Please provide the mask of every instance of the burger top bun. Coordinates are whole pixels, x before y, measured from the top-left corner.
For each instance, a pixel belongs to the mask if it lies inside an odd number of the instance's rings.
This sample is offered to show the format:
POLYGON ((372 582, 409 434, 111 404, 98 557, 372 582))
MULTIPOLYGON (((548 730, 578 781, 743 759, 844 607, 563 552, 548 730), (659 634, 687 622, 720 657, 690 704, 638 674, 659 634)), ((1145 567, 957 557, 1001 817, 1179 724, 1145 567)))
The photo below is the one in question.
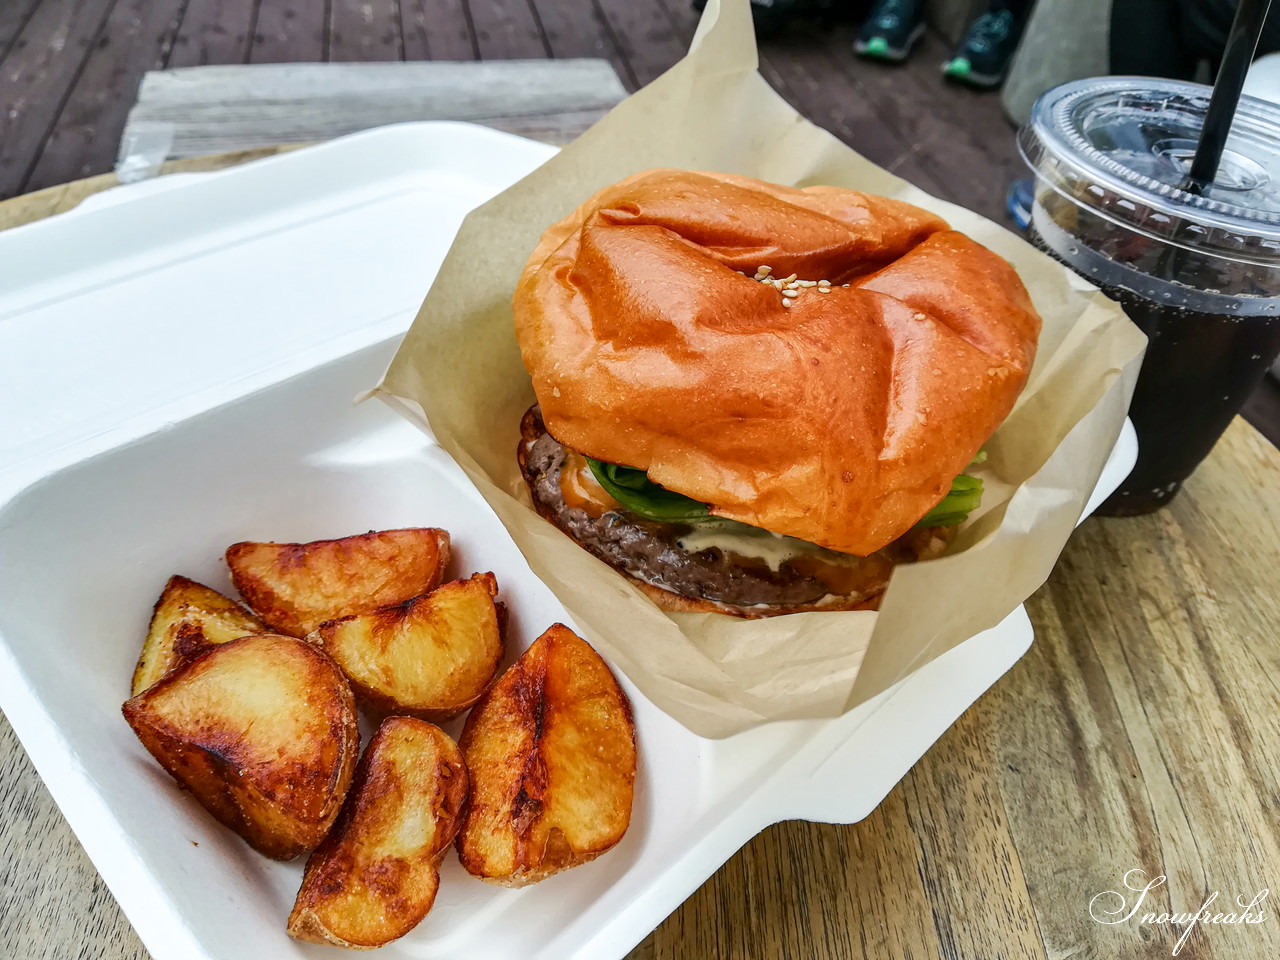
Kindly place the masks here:
POLYGON ((563 444, 600 460, 642 468, 654 482, 712 506, 712 513, 857 555, 871 554, 907 531, 939 500, 1008 413, 1028 377, 1041 322, 1010 264, 926 211, 904 203, 834 187, 787 188, 728 174, 653 169, 604 189, 546 232, 524 269, 514 300, 516 333, 549 433, 563 444), (754 277, 762 266, 780 280, 830 281, 830 292, 803 285, 793 299, 754 277))

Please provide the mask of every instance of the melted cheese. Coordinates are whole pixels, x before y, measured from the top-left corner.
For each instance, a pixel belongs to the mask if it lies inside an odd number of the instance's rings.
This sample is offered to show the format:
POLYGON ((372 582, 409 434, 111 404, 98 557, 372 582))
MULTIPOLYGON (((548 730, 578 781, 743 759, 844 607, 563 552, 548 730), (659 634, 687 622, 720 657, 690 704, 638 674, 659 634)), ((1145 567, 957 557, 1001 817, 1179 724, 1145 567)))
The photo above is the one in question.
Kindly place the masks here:
POLYGON ((868 584, 886 582, 893 564, 880 554, 864 558, 848 555, 834 554, 828 550, 800 557, 792 565, 797 572, 810 577, 825 585, 831 594, 841 597, 865 594, 868 584))
POLYGON ((574 451, 565 449, 566 456, 560 472, 560 486, 562 498, 567 506, 585 511, 591 518, 597 518, 610 511, 621 509, 621 505, 601 486, 592 473, 585 457, 574 451))
MULTIPOLYGON (((891 564, 883 557, 875 556, 864 558, 837 554, 808 542, 729 520, 713 520, 696 523, 677 542, 678 547, 690 554, 717 548, 726 556, 761 562, 776 574, 788 562, 796 572, 813 578, 826 586, 833 596, 842 598, 863 588, 875 566, 883 566, 882 576, 887 577, 891 564)), ((599 483, 591 472, 585 457, 568 449, 560 474, 561 495, 569 507, 583 510, 591 517, 598 518, 606 513, 624 509, 599 483)))
POLYGON ((697 553, 706 549, 719 548, 726 556, 733 555, 761 560, 774 572, 779 571, 784 563, 816 548, 800 540, 775 534, 768 531, 732 521, 726 520, 700 522, 687 534, 681 537, 677 542, 681 549, 689 553, 697 553))
POLYGON ((779 572, 784 564, 789 564, 795 573, 812 578, 825 586, 833 597, 845 598, 865 590, 869 582, 882 582, 888 577, 892 564, 888 559, 880 555, 861 557, 836 553, 811 543, 731 521, 725 520, 701 523, 678 540, 678 545, 689 554, 716 547, 727 556, 762 561, 773 572, 779 572))
MULTIPOLYGON (((719 549, 725 556, 761 562, 776 574, 787 563, 798 573, 813 578, 827 587, 832 598, 842 599, 864 588, 876 566, 883 566, 881 577, 887 577, 891 565, 885 558, 877 556, 865 558, 838 554, 808 542, 730 520, 712 520, 692 524, 691 529, 677 540, 677 547, 692 555, 708 549, 719 549)), ((561 494, 567 506, 585 511, 592 518, 598 518, 609 512, 625 509, 599 484, 584 457, 575 451, 567 450, 560 474, 561 494)))

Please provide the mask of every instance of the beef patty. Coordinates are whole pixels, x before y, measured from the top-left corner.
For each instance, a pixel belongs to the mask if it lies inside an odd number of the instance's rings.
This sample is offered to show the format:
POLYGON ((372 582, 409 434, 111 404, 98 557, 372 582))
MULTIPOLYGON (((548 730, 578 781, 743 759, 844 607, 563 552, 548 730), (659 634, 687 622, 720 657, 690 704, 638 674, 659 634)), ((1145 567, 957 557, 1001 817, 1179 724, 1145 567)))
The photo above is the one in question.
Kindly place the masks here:
POLYGON ((750 615, 753 607, 849 609, 855 607, 874 608, 886 586, 893 564, 939 555, 949 541, 950 530, 941 527, 914 530, 877 553, 865 558, 831 551, 806 542, 753 530, 729 521, 713 521, 710 536, 704 524, 652 521, 616 505, 598 514, 566 502, 561 475, 572 454, 547 432, 536 405, 522 419, 519 462, 536 510, 596 557, 643 583, 683 596, 743 610, 728 610, 750 615), (749 531, 783 549, 763 551, 774 559, 736 551, 735 545, 751 551, 751 537, 715 536, 717 528, 749 531))

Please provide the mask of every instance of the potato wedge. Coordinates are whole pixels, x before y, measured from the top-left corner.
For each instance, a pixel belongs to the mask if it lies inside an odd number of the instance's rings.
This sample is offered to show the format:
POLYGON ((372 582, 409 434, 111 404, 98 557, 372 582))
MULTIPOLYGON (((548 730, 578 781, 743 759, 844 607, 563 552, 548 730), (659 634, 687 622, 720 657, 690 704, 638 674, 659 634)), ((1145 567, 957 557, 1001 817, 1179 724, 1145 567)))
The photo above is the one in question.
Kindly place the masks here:
POLYGON ((497 673, 503 656, 505 608, 494 600, 498 588, 492 572, 446 583, 430 593, 367 613, 325 622, 307 639, 323 647, 345 672, 359 701, 379 713, 412 716, 437 723, 454 717, 478 700, 497 673))
POLYGON ((314 631, 322 622, 372 610, 426 593, 440 584, 450 556, 449 536, 443 529, 415 528, 374 532, 338 539, 299 544, 240 542, 227 549, 226 556, 233 583, 251 609, 277 632, 301 638, 314 631))
POLYGON ((146 748, 212 815, 268 857, 285 861, 317 846, 337 816, 351 780, 359 748, 354 698, 339 668, 321 650, 296 638, 259 634, 217 645, 123 704, 123 715, 146 748))
POLYGON ((406 934, 424 918, 433 905, 438 887, 440 862, 458 830, 468 791, 467 771, 456 744, 436 726, 414 718, 393 717, 383 721, 361 758, 348 798, 332 831, 308 860, 297 899, 288 920, 288 933, 297 939, 357 949, 378 947, 406 934))
POLYGON ((265 623, 235 602, 213 589, 182 576, 176 575, 169 579, 155 605, 148 631, 132 680, 131 695, 139 694, 180 664, 192 659, 211 647, 246 635, 269 632, 265 623))
POLYGON ((471 776, 471 796, 457 844, 460 861, 470 874, 506 886, 523 886, 593 859, 617 844, 629 826, 636 769, 635 728, 630 704, 607 666, 592 647, 560 623, 548 629, 486 693, 468 715, 459 745, 471 776))

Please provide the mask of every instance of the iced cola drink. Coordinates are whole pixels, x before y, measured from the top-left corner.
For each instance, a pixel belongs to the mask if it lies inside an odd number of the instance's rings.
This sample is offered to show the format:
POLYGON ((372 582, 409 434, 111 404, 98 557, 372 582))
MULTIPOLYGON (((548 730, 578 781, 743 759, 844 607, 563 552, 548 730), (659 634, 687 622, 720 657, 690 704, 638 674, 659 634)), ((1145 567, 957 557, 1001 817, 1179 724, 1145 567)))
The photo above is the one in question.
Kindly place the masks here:
POLYGON ((1039 100, 1018 142, 1036 177, 1031 239, 1117 300, 1150 339, 1129 413, 1139 436, 1139 456, 1134 472, 1098 512, 1119 515, 1145 514, 1166 504, 1209 451, 1280 353, 1280 107, 1243 97, 1215 183, 1198 188, 1186 180, 1211 90, 1201 85, 1146 78, 1107 78, 1078 81, 1053 89, 1039 100))

